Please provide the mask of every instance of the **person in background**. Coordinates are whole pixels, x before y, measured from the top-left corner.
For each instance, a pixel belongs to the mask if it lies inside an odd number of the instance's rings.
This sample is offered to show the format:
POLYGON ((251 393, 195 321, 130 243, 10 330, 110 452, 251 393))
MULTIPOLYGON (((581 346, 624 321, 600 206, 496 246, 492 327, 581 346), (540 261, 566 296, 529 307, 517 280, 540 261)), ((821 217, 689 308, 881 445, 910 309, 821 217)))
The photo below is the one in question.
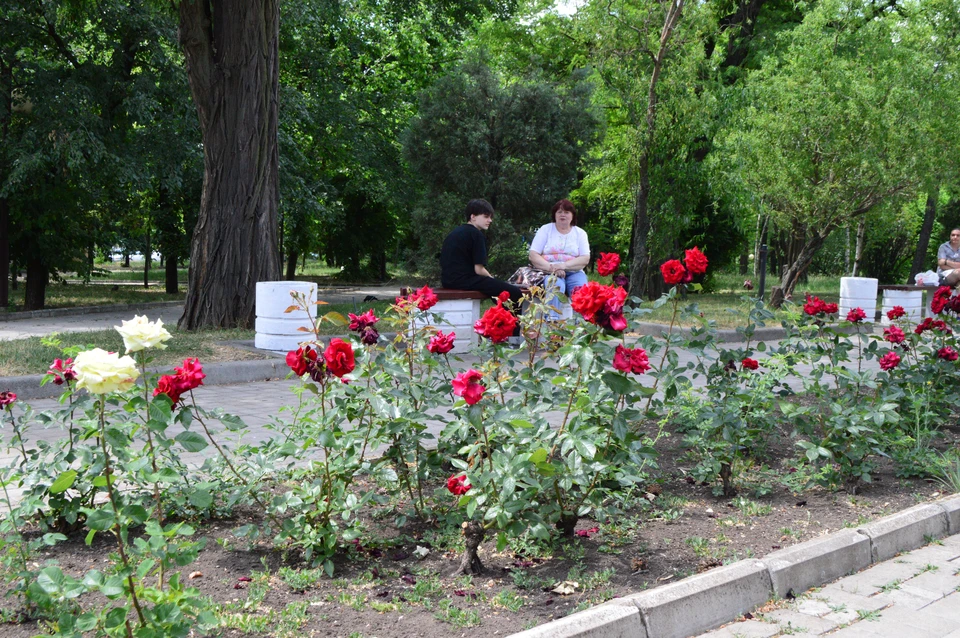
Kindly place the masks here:
MULTIPOLYGON (((570 298, 574 291, 588 282, 583 269, 590 261, 590 251, 587 233, 576 225, 576 209, 572 202, 562 198, 551 209, 552 222, 539 228, 530 247, 529 258, 530 264, 546 273, 546 285, 570 298)), ((559 308, 559 301, 555 296, 551 302, 555 308, 559 308)))
POLYGON ((487 269, 487 248, 486 239, 482 231, 486 231, 492 223, 494 212, 492 205, 484 199, 473 199, 467 205, 465 211, 465 223, 452 230, 445 239, 442 245, 440 260, 441 272, 441 283, 444 288, 479 291, 491 297, 497 297, 502 291, 507 291, 513 304, 518 304, 522 295, 520 288, 492 276, 487 269))
POLYGON ((950 231, 950 239, 939 247, 937 258, 937 274, 939 275, 941 285, 947 285, 953 287, 960 283, 960 229, 956 228, 950 231))

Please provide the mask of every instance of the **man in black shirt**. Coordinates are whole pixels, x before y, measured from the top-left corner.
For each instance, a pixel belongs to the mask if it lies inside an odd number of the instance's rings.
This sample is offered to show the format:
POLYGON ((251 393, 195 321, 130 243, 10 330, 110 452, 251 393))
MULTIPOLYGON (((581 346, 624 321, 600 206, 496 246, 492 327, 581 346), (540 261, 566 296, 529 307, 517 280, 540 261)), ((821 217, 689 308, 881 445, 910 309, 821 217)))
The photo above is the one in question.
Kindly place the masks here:
POLYGON ((467 204, 465 212, 466 222, 450 232, 443 242, 440 259, 441 271, 441 282, 444 288, 479 291, 491 297, 496 297, 503 291, 509 292, 512 302, 518 303, 522 294, 518 287, 492 277, 486 268, 487 260, 486 239, 481 231, 487 230, 492 222, 493 208, 488 202, 482 199, 474 199, 467 204))

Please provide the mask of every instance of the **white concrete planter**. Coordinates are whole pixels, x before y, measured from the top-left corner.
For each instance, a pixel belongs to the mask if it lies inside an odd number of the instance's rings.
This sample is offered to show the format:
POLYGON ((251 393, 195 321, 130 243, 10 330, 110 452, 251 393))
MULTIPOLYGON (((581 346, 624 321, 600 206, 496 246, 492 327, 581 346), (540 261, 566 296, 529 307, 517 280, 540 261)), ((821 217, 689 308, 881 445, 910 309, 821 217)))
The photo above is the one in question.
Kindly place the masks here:
POLYGON ((883 293, 881 324, 888 325, 892 323, 887 317, 887 313, 896 306, 902 306, 906 313, 905 318, 912 322, 919 323, 922 318, 924 304, 923 303, 923 290, 910 291, 884 290, 883 293))
POLYGON ((275 281, 271 282, 258 282, 256 286, 256 326, 255 347, 272 351, 285 352, 298 349, 300 343, 312 338, 312 323, 308 314, 302 310, 287 313, 284 311, 294 303, 291 291, 300 292, 307 296, 311 315, 316 317, 317 285, 310 282, 288 281, 275 281), (299 331, 301 327, 309 328, 311 332, 299 331))
POLYGON ((853 277, 841 277, 839 309, 839 319, 844 319, 850 310, 858 307, 863 309, 866 315, 865 321, 873 322, 875 318, 878 286, 878 280, 873 278, 853 277))

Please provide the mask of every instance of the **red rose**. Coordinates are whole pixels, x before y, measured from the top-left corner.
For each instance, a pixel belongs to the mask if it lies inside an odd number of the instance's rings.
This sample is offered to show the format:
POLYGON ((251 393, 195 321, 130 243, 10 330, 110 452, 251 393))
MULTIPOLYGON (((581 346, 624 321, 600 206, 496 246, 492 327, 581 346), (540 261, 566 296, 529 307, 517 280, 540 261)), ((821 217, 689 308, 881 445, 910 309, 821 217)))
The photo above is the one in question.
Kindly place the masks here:
POLYGON ((497 297, 498 301, 504 302, 508 301, 510 298, 510 293, 507 291, 501 291, 497 297))
POLYGON ((362 332, 368 327, 372 326, 380 320, 375 315, 373 309, 367 309, 369 310, 360 315, 349 313, 350 320, 349 329, 358 332, 362 332))
POLYGON ((860 307, 856 307, 849 311, 846 320, 852 323, 857 323, 861 322, 866 319, 866 315, 864 310, 860 307))
POLYGON ((627 327, 627 323, 623 315, 623 308, 627 294, 624 288, 607 286, 594 282, 589 282, 576 290, 571 298, 571 305, 574 310, 583 316, 585 320, 610 330, 621 331, 627 327))
POLYGON ((606 276, 611 275, 616 271, 620 264, 621 260, 619 254, 615 253, 601 253, 596 265, 597 273, 601 276, 606 276))
POLYGON ((13 404, 17 399, 17 395, 10 391, 2 391, 0 394, 0 408, 4 408, 8 406, 13 404))
POLYGON ((367 326, 360 331, 360 341, 366 345, 373 345, 377 343, 379 339, 379 333, 373 326, 367 326))
POLYGON ((286 362, 293 372, 299 377, 308 372, 311 363, 316 362, 317 357, 317 353, 311 346, 303 346, 294 351, 290 351, 286 356, 286 362))
POLYGON ((835 303, 823 303, 823 312, 827 314, 834 314, 838 313, 838 305, 835 303))
POLYGON ((613 367, 617 370, 624 373, 629 373, 631 370, 631 350, 621 345, 617 345, 613 362, 613 367))
POLYGON ((337 377, 341 377, 353 371, 355 367, 355 362, 353 350, 350 344, 339 338, 333 338, 324 352, 324 358, 328 370, 337 377))
POLYGON ((417 303, 417 307, 422 311, 427 311, 438 302, 438 296, 427 286, 425 286, 410 295, 410 301, 417 303))
POLYGON ((891 326, 883 330, 883 339, 893 344, 901 344, 905 339, 905 335, 899 327, 895 326, 891 326))
POLYGON ((947 326, 945 322, 941 320, 934 320, 928 316, 919 324, 915 328, 914 332, 919 335, 928 330, 936 330, 946 334, 952 334, 952 329, 947 326))
POLYGON ((677 259, 673 259, 662 264, 660 268, 666 284, 671 285, 675 285, 682 282, 686 274, 686 270, 681 262, 677 259))
POLYGON ((897 319, 906 315, 905 309, 901 306, 894 306, 891 310, 887 312, 887 316, 890 321, 897 319))
POLYGON ((696 247, 685 251, 684 262, 688 271, 695 275, 700 275, 706 272, 708 264, 708 260, 704 254, 696 247))
POLYGON ((938 358, 948 361, 956 361, 960 358, 960 354, 955 350, 949 346, 944 346, 938 350, 937 354, 938 358))
POLYGON ((891 351, 880 358, 879 364, 881 369, 887 371, 894 369, 900 364, 901 360, 900 356, 896 353, 891 351))
POLYGON ((757 370, 759 367, 759 362, 751 358, 744 358, 741 363, 742 369, 751 370, 757 370))
POLYGON ((72 365, 72 358, 69 358, 64 361, 58 358, 50 365, 47 375, 54 375, 54 383, 61 386, 65 381, 69 382, 76 379, 76 375, 73 370, 72 365))
POLYGON ((179 385, 175 376, 171 375, 164 375, 159 379, 158 384, 153 393, 153 397, 162 394, 167 395, 174 404, 178 403, 184 390, 179 385))
POLYGON ((438 331, 430 340, 427 347, 428 351, 435 354, 445 354, 450 352, 454 346, 455 333, 451 331, 448 335, 444 335, 442 331, 438 331))
POLYGON ((932 299, 930 305, 932 312, 939 315, 947 305, 952 295, 952 289, 948 286, 941 286, 935 291, 932 299))
POLYGON ((454 496, 461 496, 465 494, 470 490, 472 486, 467 480, 466 475, 462 475, 458 476, 454 475, 448 478, 447 484, 447 488, 454 496))
POLYGON ((806 298, 806 302, 803 307, 804 313, 810 316, 815 316, 823 311, 823 302, 817 297, 812 297, 808 294, 806 298))
POLYGON ((452 380, 454 395, 463 397, 468 405, 474 405, 480 401, 486 389, 480 382, 482 378, 482 373, 476 370, 471 369, 458 375, 452 380))
MULTIPOLYGON (((475 323, 474 328, 477 333, 488 338, 494 343, 502 343, 512 336, 517 324, 517 318, 511 313, 503 307, 503 300, 498 298, 496 305, 490 308, 484 313, 483 317, 475 323)), ((509 293, 505 293, 509 299, 509 293)))

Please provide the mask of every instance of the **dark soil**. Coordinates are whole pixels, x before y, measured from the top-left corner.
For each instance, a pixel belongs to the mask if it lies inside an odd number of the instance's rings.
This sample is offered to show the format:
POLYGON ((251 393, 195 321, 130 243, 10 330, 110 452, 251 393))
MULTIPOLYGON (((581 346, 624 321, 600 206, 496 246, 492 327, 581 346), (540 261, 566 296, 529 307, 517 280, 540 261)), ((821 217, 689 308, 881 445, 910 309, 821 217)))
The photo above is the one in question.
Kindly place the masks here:
MULTIPOLYGON (((462 544, 455 529, 439 533, 431 525, 410 523, 397 530, 392 516, 369 518, 367 546, 353 545, 338 556, 334 578, 314 576, 316 582, 292 586, 282 567, 310 574, 309 566, 283 553, 263 547, 250 548, 230 534, 232 529, 257 518, 249 511, 233 520, 205 523, 200 531, 208 540, 197 562, 183 569, 183 578, 219 604, 233 603, 235 626, 274 612, 278 619, 267 634, 223 628, 221 636, 373 637, 386 638, 506 635, 565 616, 599 602, 678 580, 730 561, 763 555, 789 545, 881 517, 939 496, 939 484, 928 480, 895 478, 892 463, 884 460, 874 482, 856 496, 812 487, 799 494, 783 486, 795 453, 787 436, 771 456, 786 459, 777 471, 754 470, 740 486, 741 495, 733 499, 714 496, 715 485, 698 484, 686 474, 682 450, 666 449, 660 459, 664 474, 639 495, 629 511, 609 521, 580 520, 576 528, 581 535, 551 548, 518 542, 500 554, 489 537, 479 549, 486 573, 469 578, 450 576, 458 566, 462 544), (571 594, 554 593, 557 584, 575 581, 571 594), (419 545, 431 550, 421 561, 413 554, 419 545), (306 608, 300 621, 293 612, 298 603, 306 608), (285 608, 290 613, 285 625, 279 618, 285 608), (770 492, 757 497, 757 487, 770 492)), ((81 534, 41 555, 40 561, 55 559, 66 572, 78 576, 91 567, 104 568, 108 553, 115 549, 110 536, 100 533, 91 548, 85 545, 81 534)), ((42 627, 33 623, 0 625, 0 635, 9 638, 26 638, 42 633, 42 627)), ((953 427, 937 446, 957 445, 960 431, 953 427)))

